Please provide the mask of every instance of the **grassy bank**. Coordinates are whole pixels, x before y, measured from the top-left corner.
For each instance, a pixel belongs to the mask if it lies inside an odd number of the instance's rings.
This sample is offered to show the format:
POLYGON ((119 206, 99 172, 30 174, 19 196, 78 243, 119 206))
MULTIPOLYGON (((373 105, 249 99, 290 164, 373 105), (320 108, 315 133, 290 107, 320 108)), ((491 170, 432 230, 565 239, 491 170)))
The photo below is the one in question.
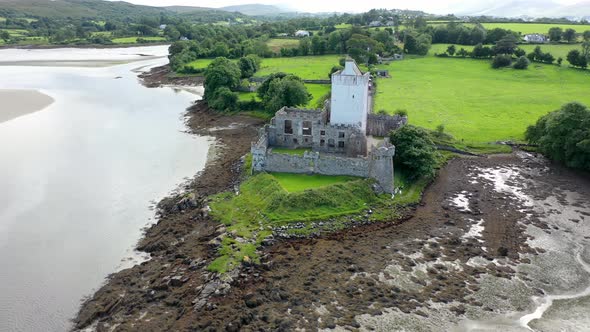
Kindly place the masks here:
POLYGON ((340 55, 325 55, 321 56, 290 57, 286 58, 269 58, 263 59, 260 70, 254 75, 257 77, 263 77, 278 72, 284 72, 298 76, 304 79, 313 79, 324 80, 329 79, 329 73, 332 67, 339 64, 340 55))

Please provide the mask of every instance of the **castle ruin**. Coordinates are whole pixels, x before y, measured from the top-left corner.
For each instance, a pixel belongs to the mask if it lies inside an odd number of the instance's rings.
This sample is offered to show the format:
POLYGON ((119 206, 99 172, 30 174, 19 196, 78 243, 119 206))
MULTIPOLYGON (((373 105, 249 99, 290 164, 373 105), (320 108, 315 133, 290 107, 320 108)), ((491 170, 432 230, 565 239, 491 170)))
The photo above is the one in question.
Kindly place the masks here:
POLYGON ((331 99, 321 110, 284 107, 278 111, 268 124, 261 129, 258 141, 252 144, 252 170, 256 171, 334 175, 348 175, 375 179, 381 190, 388 193, 394 193, 394 177, 393 158, 396 150, 387 137, 388 133, 406 124, 407 117, 371 114, 371 81, 369 73, 363 74, 353 60, 347 60, 344 69, 332 75, 331 99), (306 149, 303 155, 276 153, 272 152, 274 147, 298 149, 306 149))

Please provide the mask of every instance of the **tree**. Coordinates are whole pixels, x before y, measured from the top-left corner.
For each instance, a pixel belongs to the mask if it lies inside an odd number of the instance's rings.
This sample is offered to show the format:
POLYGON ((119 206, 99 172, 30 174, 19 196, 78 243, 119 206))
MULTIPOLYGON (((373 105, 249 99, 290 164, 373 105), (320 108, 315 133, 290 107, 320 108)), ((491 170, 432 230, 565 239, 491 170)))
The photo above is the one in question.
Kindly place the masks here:
POLYGON ((301 79, 293 75, 288 75, 279 79, 275 79, 271 81, 267 92, 264 96, 262 101, 267 111, 272 113, 277 111, 284 106, 289 107, 305 105, 312 99, 301 79))
POLYGON ((275 80, 281 79, 287 76, 287 74, 282 72, 276 72, 278 73, 274 73, 267 77, 263 83, 259 86, 257 90, 257 94, 260 99, 264 99, 270 87, 270 84, 275 80))
POLYGON ((563 61, 563 58, 561 57, 560 56, 557 60, 557 63, 560 67, 563 61))
POLYGON ((561 28, 557 27, 553 27, 551 28, 550 28, 548 33, 551 41, 553 42, 557 42, 561 40, 563 32, 563 31, 561 28))
POLYGON ((544 154, 551 159, 563 163, 569 167, 590 170, 590 110, 584 105, 577 103, 570 103, 565 105, 559 110, 550 113, 540 118, 535 125, 528 127, 525 134, 526 140, 533 144, 538 144, 540 152, 544 154))
POLYGON ((9 41, 11 36, 10 35, 7 31, 1 30, 0 33, 0 39, 4 40, 5 42, 9 41))
POLYGON ((467 56, 468 56, 469 53, 463 48, 461 48, 457 53, 457 55, 463 58, 467 56))
POLYGON ((585 30, 587 31, 584 31, 582 35, 584 40, 586 41, 590 41, 590 30, 585 30))
POLYGON ((474 58, 488 58, 492 55, 492 51, 488 46, 484 47, 481 43, 476 45, 470 55, 474 58))
POLYGON ((205 88, 204 99, 208 100, 216 95, 216 90, 222 87, 225 87, 229 89, 234 89, 240 84, 241 71, 237 64, 224 57, 218 57, 210 63, 205 72, 205 79, 204 86, 205 88))
POLYGON ((407 29, 404 33, 404 48, 405 52, 409 54, 426 55, 431 47, 432 39, 429 34, 418 34, 414 31, 407 31, 407 29))
POLYGON ((326 49, 326 43, 325 39, 322 38, 317 35, 316 35, 312 37, 311 42, 311 50, 314 55, 321 55, 325 53, 326 49))
POLYGON ((566 58, 569 63, 573 66, 575 67, 586 68, 588 65, 588 61, 586 57, 579 51, 575 49, 570 51, 569 51, 566 58))
POLYGON ((310 53, 311 45, 310 38, 306 37, 304 38, 302 38, 299 43, 299 54, 303 56, 305 56, 309 54, 310 53))
POLYGON ((213 55, 219 57, 227 57, 229 54, 229 49, 227 44, 223 42, 217 42, 214 47, 213 50, 213 55))
POLYGON ((256 65, 253 59, 248 57, 243 57, 238 60, 238 67, 240 68, 241 74, 241 78, 248 78, 252 76, 257 70, 256 65))
POLYGON ((222 88, 217 89, 214 94, 212 98, 208 101, 208 105, 215 110, 229 112, 233 111, 237 108, 238 96, 236 93, 232 92, 229 88, 225 87, 220 87, 222 88))
POLYGON ((499 54, 494 57, 492 61, 492 68, 496 69, 510 66, 511 64, 512 59, 510 55, 504 54, 499 54))
POLYGON ((512 34, 508 34, 497 42, 494 48, 495 55, 496 54, 506 54, 513 55, 517 46, 517 39, 512 34))
POLYGON ((439 154, 436 150, 435 146, 428 132, 421 128, 410 125, 406 125, 401 128, 391 133, 390 137, 391 141, 396 147, 395 163, 400 166, 406 172, 406 176, 411 180, 415 180, 421 178, 430 178, 434 176, 439 154))
POLYGON ((562 37, 569 43, 570 43, 575 40, 576 36, 576 31, 573 29, 569 28, 565 30, 562 37))
POLYGON ((514 69, 517 69, 522 70, 527 69, 530 62, 529 61, 526 56, 520 56, 516 61, 513 66, 514 69))
POLYGON ((455 45, 451 45, 448 47, 446 52, 451 56, 455 55, 456 49, 455 45))

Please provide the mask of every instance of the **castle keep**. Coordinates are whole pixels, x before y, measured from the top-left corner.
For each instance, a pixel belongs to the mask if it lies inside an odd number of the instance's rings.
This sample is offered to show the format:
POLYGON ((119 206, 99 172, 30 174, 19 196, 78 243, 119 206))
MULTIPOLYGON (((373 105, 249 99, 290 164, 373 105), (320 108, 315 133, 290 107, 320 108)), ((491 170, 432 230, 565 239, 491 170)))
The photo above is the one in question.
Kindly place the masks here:
POLYGON ((370 114, 371 102, 371 81, 369 73, 363 74, 353 60, 347 60, 344 69, 332 75, 331 99, 322 110, 300 109, 284 107, 276 112, 270 123, 261 129, 258 141, 251 145, 253 171, 300 173, 314 173, 328 175, 346 175, 373 178, 385 193, 394 193, 394 178, 393 159, 395 148, 386 137, 390 131, 405 125, 407 117, 370 114), (303 155, 273 153, 273 147, 290 148, 307 148, 303 155))

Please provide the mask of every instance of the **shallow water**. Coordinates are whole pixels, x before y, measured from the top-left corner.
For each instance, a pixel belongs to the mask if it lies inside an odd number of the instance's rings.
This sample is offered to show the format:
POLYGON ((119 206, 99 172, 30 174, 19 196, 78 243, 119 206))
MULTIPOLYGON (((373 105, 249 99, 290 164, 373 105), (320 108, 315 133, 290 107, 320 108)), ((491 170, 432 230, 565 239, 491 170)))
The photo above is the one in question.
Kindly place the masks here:
MULTIPOLYGON (((172 88, 147 89, 139 84, 134 69, 164 64, 168 60, 161 58, 103 68, 29 67, 0 66, 0 89, 38 89, 56 100, 45 110, 14 119, 0 124, 0 331, 62 331, 67 329, 83 297, 91 294, 116 269, 131 265, 139 258, 132 249, 140 236, 142 227, 151 222, 154 213, 150 206, 204 167, 211 142, 209 138, 186 134, 182 114, 192 101, 199 98, 199 91, 176 90, 172 88)), ((80 59, 78 50, 62 50, 60 54, 65 59, 80 59)), ((15 59, 29 57, 26 50, 10 51, 15 59)), ((94 50, 93 58, 105 59, 104 50, 94 50)), ((150 48, 141 50, 127 49, 126 53, 149 53, 150 48)), ((47 50, 48 58, 54 59, 55 50, 47 50)), ((158 55, 162 47, 155 47, 152 52, 158 55)))

